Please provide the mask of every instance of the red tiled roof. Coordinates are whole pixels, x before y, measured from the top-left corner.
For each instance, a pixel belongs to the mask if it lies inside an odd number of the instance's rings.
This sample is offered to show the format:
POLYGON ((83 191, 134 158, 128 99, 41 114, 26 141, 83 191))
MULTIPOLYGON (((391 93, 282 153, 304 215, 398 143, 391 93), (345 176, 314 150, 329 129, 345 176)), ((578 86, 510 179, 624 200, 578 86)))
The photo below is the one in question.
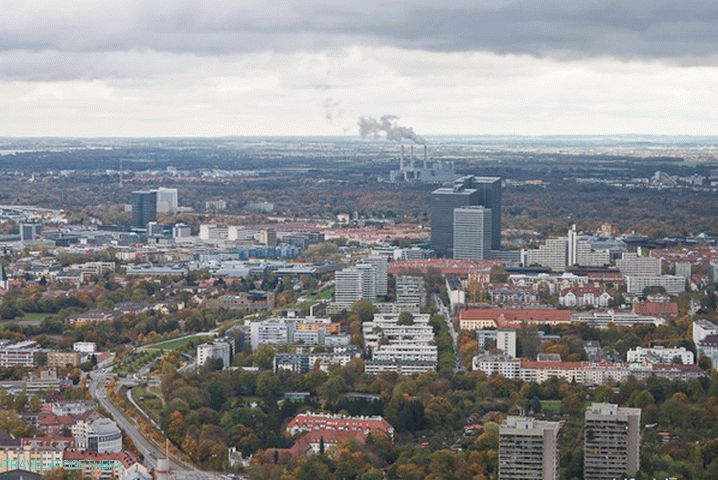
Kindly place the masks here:
POLYGON ((325 429, 364 430, 377 430, 387 433, 394 428, 385 419, 353 417, 347 417, 320 415, 303 414, 299 414, 290 420, 287 426, 287 430, 296 427, 302 429, 314 430, 325 429))
POLYGON ((38 420, 39 425, 43 426, 56 425, 71 425, 74 423, 74 419, 69 415, 62 415, 58 416, 51 414, 47 415, 41 415, 38 420))
POLYGON ((678 315, 678 304, 674 302, 648 302, 638 303, 634 305, 634 311, 636 314, 647 315, 678 315))
POLYGON ((517 322, 527 321, 528 322, 571 322, 571 312, 567 310, 539 309, 488 309, 471 309, 461 310, 460 317, 463 320, 487 320, 517 322))

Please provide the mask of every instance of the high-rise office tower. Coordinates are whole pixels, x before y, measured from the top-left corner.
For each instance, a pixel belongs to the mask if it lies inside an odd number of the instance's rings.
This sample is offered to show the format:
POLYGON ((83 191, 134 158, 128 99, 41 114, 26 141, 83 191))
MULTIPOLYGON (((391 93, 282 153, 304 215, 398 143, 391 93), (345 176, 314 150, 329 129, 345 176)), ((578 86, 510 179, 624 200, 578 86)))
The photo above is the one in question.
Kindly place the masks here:
POLYGON ((500 427, 499 460, 499 480, 558 480, 558 434, 560 427, 560 422, 541 421, 526 417, 508 416, 500 427))
POLYGON ((161 187, 156 190, 157 194, 156 200, 157 204, 156 209, 157 213, 173 213, 177 211, 178 205, 178 194, 177 189, 171 188, 163 188, 161 187))
POLYGON ((376 295, 381 296, 386 296, 388 292, 388 261, 387 257, 379 255, 372 255, 362 259, 361 263, 371 265, 375 268, 376 274, 375 280, 376 290, 376 295))
POLYGON ((470 175, 458 179, 450 186, 445 186, 432 191, 430 202, 431 220, 432 224, 431 235, 432 247, 438 255, 446 257, 453 257, 454 225, 454 209, 469 206, 481 206, 491 209, 492 218, 491 225, 491 249, 500 250, 501 232, 501 179, 497 177, 478 177, 470 175))
POLYGON ((489 258, 492 244, 492 210, 481 206, 468 206, 454 209, 453 236, 453 258, 479 260, 489 258))
POLYGON ((639 470, 640 436, 640 426, 641 408, 622 408, 614 404, 602 403, 594 403, 585 411, 584 456, 584 480, 610 480, 632 476, 639 470))
POLYGON ((498 177, 473 177, 473 187, 478 191, 478 205, 491 209, 491 222, 492 226, 491 231, 491 249, 496 250, 500 250, 501 246, 501 219, 502 197, 502 180, 498 177))
POLYGON ((153 222, 157 220, 157 191, 136 191, 132 193, 132 220, 131 225, 136 228, 146 228, 149 222, 153 222))

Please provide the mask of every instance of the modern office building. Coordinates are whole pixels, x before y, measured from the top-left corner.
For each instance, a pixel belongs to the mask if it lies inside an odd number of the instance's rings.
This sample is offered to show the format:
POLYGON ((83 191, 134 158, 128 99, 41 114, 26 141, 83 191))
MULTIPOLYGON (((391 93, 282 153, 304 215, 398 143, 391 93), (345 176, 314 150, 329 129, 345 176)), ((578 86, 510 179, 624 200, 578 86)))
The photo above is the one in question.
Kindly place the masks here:
POLYGON ((132 192, 132 215, 131 226, 137 228, 146 228, 148 223, 157 221, 157 191, 136 191, 132 192))
POLYGON ((453 220, 453 258, 458 259, 462 259, 481 260, 489 258, 492 247, 492 210, 481 206, 468 206, 454 209, 453 220))
POLYGON ((175 213, 178 208, 178 194, 177 189, 171 188, 163 188, 161 187, 156 190, 157 195, 156 198, 156 207, 157 213, 175 213))
POLYGON ((638 472, 639 466, 640 440, 640 426, 641 408, 623 408, 614 404, 602 403, 594 403, 585 411, 584 456, 584 480, 607 480, 620 479, 633 476, 638 472))
POLYGON ((527 417, 510 416, 500 425, 499 458, 499 480, 558 480, 559 461, 558 434, 560 427, 560 422, 542 421, 527 417))
POLYGON ((501 239, 501 179, 497 177, 478 177, 469 175, 455 180, 451 186, 440 187, 432 192, 430 202, 431 220, 432 224, 431 235, 432 247, 439 256, 453 257, 454 225, 454 209, 470 206, 483 206, 491 210, 491 249, 499 250, 501 239))
POLYGON ((22 242, 25 242, 37 240, 42 228, 42 225, 37 223, 24 223, 20 225, 20 238, 22 242))
POLYGON ((373 266, 375 270, 375 280, 376 296, 386 296, 388 292, 388 260, 386 256, 376 255, 372 255, 362 259, 361 263, 373 266))

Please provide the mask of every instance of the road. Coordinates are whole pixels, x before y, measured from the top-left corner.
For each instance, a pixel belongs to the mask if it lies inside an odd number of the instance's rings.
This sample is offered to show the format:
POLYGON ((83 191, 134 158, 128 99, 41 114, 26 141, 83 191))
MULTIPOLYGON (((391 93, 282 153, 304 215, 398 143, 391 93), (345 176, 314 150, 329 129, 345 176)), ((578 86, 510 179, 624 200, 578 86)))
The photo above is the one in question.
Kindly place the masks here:
MULTIPOLYGON (((150 468, 155 468, 157 464, 157 459, 165 457, 163 450, 143 436, 134 420, 127 417, 107 398, 106 383, 109 375, 99 372, 92 372, 90 376, 89 390, 93 398, 108 412, 118 425, 132 441, 139 452, 143 455, 145 465, 150 468)), ((221 474, 213 472, 205 472, 176 459, 170 458, 170 469, 175 478, 179 480, 219 480, 227 477, 221 474)))
POLYGON ((432 297, 434 302, 437 307, 439 314, 443 316, 453 343, 453 347, 455 360, 455 365, 454 370, 456 372, 465 370, 460 355, 458 345, 458 333, 455 328, 452 319, 450 311, 445 305, 439 295, 433 293, 432 297))

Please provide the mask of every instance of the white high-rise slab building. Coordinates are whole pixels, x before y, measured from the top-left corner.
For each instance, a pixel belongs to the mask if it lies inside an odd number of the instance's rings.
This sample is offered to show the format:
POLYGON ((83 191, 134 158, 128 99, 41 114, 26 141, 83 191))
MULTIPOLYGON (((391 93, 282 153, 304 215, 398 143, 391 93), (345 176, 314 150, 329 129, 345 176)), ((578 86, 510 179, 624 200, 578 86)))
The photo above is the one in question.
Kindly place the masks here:
POLYGON ((453 257, 457 259, 466 259, 479 260, 489 258, 491 249, 492 235, 492 214, 491 209, 480 206, 464 206, 466 207, 455 208, 453 212, 454 217, 453 240, 453 257))
POLYGON ((375 277, 376 295, 381 296, 386 296, 388 292, 388 260, 386 256, 376 255, 372 255, 362 259, 361 263, 371 265, 375 268, 375 277))
POLYGON ((373 265, 365 264, 360 264, 352 268, 348 268, 340 270, 335 273, 335 302, 342 304, 350 304, 363 299, 375 301, 376 293, 376 270, 373 265))

